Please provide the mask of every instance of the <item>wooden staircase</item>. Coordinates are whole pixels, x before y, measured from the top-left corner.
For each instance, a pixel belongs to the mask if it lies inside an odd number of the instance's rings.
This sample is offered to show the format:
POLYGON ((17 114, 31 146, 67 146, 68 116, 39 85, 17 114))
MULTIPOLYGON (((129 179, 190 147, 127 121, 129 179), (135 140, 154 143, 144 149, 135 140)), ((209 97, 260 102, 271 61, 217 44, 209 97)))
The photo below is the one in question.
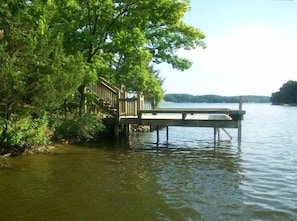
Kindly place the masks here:
POLYGON ((145 96, 141 95, 134 96, 131 98, 128 97, 128 93, 114 86, 108 81, 101 77, 96 85, 90 85, 87 87, 89 91, 93 92, 97 97, 96 103, 101 110, 107 114, 106 118, 102 120, 108 128, 114 127, 115 136, 118 137, 122 127, 121 122, 121 118, 124 116, 128 116, 137 118, 139 110, 143 110, 152 109, 153 103, 149 100, 145 100, 145 96))
POLYGON ((101 77, 99 80, 98 84, 94 85, 89 85, 88 88, 91 92, 95 93, 97 97, 96 103, 99 107, 102 110, 113 118, 118 118, 120 114, 119 111, 120 107, 119 106, 119 99, 125 97, 125 92, 124 92, 120 89, 114 86, 106 80, 105 79, 101 77))
POLYGON ((128 97, 128 93, 123 90, 118 88, 114 86, 108 81, 101 77, 96 85, 92 85, 88 86, 88 90, 96 94, 97 98, 97 104, 104 112, 108 114, 112 117, 118 119, 122 116, 137 116, 139 110, 143 110, 152 109, 152 103, 150 100, 146 100, 143 95, 136 95, 131 98, 128 97))
POLYGON ((110 115, 115 118, 118 116, 118 111, 117 107, 104 100, 103 98, 99 98, 96 103, 97 103, 97 104, 100 108, 101 109, 106 113, 110 115))

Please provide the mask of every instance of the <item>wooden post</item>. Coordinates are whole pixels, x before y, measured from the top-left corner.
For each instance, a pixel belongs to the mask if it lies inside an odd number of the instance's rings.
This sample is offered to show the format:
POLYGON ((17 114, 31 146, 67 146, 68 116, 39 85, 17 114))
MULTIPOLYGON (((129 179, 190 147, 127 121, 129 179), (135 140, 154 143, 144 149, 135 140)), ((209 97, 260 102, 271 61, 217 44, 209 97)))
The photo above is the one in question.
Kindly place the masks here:
POLYGON ((218 140, 219 143, 220 139, 220 128, 216 128, 215 126, 214 131, 214 142, 215 144, 218 140), (218 138, 217 140, 217 136, 218 134, 218 138))
POLYGON ((166 139, 167 143, 169 139, 169 128, 170 127, 166 126, 166 139))
POLYGON ((123 105, 125 110, 122 111, 127 114, 125 115, 128 115, 128 102, 127 98, 128 100, 128 96, 127 92, 124 92, 124 97, 123 98, 125 99, 124 104, 125 105, 123 105))
POLYGON ((141 109, 142 109, 142 95, 138 94, 137 99, 137 111, 141 109))
POLYGON ((160 141, 159 136, 159 126, 156 126, 157 140, 157 144, 159 144, 159 139, 160 141))
POLYGON ((124 131, 125 135, 125 137, 128 141, 129 138, 130 130, 130 124, 126 124, 124 125, 124 129, 125 133, 124 131))
POLYGON ((119 132, 120 120, 120 98, 121 96, 120 91, 118 91, 116 97, 117 95, 117 111, 118 111, 116 115, 116 121, 114 126, 114 130, 115 136, 118 140, 119 138, 119 134, 120 130, 119 132))
MULTIPOLYGON (((243 119, 238 119, 238 142, 241 142, 241 138, 242 128, 241 120, 243 119)), ((242 110, 242 96, 240 96, 239 99, 239 110, 242 110)))
POLYGON ((139 111, 138 106, 138 98, 135 98, 134 101, 134 114, 135 116, 138 115, 138 109, 139 111))
POLYGON ((218 143, 220 140, 220 128, 217 128, 218 138, 218 143))
POLYGON ((238 120, 238 142, 241 142, 241 138, 242 130, 241 120, 238 120))

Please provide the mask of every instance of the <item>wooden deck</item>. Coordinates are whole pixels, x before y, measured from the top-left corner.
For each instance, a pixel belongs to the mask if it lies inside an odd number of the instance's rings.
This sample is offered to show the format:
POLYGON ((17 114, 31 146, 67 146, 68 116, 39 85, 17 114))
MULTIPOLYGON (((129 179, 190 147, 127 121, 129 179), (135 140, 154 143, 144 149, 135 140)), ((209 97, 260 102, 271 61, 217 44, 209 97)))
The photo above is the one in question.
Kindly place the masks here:
POLYGON ((167 140, 168 138, 168 127, 171 126, 196 127, 209 127, 214 128, 214 138, 216 141, 216 135, 221 128, 227 133, 224 128, 238 128, 238 140, 241 140, 241 122, 246 112, 242 108, 242 103, 240 98, 239 101, 239 109, 219 108, 169 108, 153 109, 154 104, 148 100, 142 94, 132 98, 128 98, 126 92, 113 86, 109 82, 102 78, 99 83, 100 84, 89 86, 89 90, 96 94, 98 97, 98 104, 102 110, 109 114, 111 117, 106 118, 106 124, 114 126, 115 136, 118 137, 120 132, 121 132, 127 135, 130 133, 129 129, 131 124, 142 125, 146 125, 157 128, 157 142, 159 142, 159 128, 166 127, 167 129, 167 140))
POLYGON ((194 127, 209 127, 214 128, 214 140, 216 143, 216 137, 219 133, 221 128, 232 140, 232 138, 224 128, 238 128, 238 140, 241 141, 241 122, 245 113, 245 111, 239 109, 213 108, 171 108, 169 109, 140 110, 138 110, 138 116, 123 116, 119 119, 120 124, 125 125, 126 130, 125 134, 129 134, 129 125, 132 124, 144 125, 155 126, 157 133, 157 143, 159 143, 159 128, 166 127, 167 131, 167 142, 168 140, 168 127, 171 126, 194 127))
POLYGON ((238 128, 238 122, 242 120, 245 113, 245 111, 222 108, 171 108, 169 109, 140 110, 139 110, 137 116, 120 116, 120 124, 137 124, 141 125, 164 126, 176 126, 199 127, 206 127, 229 128, 238 128))

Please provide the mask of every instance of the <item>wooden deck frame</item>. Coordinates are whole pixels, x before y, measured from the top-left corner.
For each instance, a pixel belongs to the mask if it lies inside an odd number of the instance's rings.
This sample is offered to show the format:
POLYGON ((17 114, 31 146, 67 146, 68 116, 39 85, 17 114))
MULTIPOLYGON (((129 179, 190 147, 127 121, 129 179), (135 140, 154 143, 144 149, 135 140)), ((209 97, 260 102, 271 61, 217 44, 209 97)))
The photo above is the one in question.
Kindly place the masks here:
POLYGON ((157 144, 159 141, 159 128, 163 127, 167 127, 167 141, 168 139, 168 127, 171 126, 194 127, 207 127, 214 128, 214 139, 216 142, 216 135, 219 134, 219 128, 238 128, 238 140, 241 141, 241 122, 245 113, 245 111, 239 109, 217 108, 171 108, 169 109, 140 110, 138 110, 138 116, 125 116, 120 118, 120 124, 126 125, 126 128, 129 128, 129 124, 148 125, 156 127, 157 135, 157 144))
MULTIPOLYGON (((103 78, 100 78, 97 85, 91 85, 87 88, 98 96, 98 104, 103 104, 103 109, 106 108, 108 113, 111 113, 112 117, 104 119, 106 125, 114 127, 115 136, 119 138, 120 129, 121 127, 123 133, 127 136, 129 133, 129 124, 148 125, 157 129, 157 142, 159 142, 159 129, 165 127, 167 128, 167 141, 168 139, 168 127, 171 126, 196 127, 210 127, 214 128, 214 139, 216 142, 216 136, 220 137, 220 128, 238 128, 238 140, 241 141, 241 122, 245 113, 246 113, 242 108, 242 97, 239 97, 239 109, 217 108, 170 108, 152 109, 153 107, 152 101, 146 101, 146 97, 141 94, 129 99, 127 93, 121 89, 114 86, 103 78)), ((231 136, 224 130, 230 138, 231 136)))

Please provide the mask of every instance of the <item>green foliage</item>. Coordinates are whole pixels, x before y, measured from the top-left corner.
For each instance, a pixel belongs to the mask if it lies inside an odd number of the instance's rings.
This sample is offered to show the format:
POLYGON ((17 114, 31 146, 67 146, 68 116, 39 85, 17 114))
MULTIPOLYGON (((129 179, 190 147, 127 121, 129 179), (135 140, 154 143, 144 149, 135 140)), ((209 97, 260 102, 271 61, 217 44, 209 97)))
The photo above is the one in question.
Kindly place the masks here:
POLYGON ((164 92, 162 88, 160 85, 162 86, 164 79, 159 76, 159 72, 155 70, 154 71, 152 66, 151 68, 152 68, 150 72, 152 73, 150 76, 151 79, 147 82, 147 86, 144 90, 143 93, 151 96, 151 99, 155 101, 155 106, 162 100, 164 96, 164 92))
MULTIPOLYGON (((188 94, 167 94, 164 96, 164 100, 168 102, 181 103, 238 103, 239 101, 239 97, 237 96, 229 96, 209 95, 195 96, 188 94)), ((252 103, 268 103, 269 101, 269 97, 267 96, 257 96, 249 95, 247 96, 242 96, 243 102, 252 103)))
POLYGON ((0 97, 0 101, 2 112, 5 112, 6 105, 14 104, 11 113, 26 114, 30 114, 31 111, 40 112, 58 107, 69 94, 73 93, 81 83, 83 69, 81 53, 75 53, 71 55, 65 55, 63 45, 63 33, 57 33, 54 28, 50 28, 52 19, 54 18, 55 8, 51 4, 38 1, 14 1, 10 0, 5 3, 0 3, 0 6, 7 10, 1 10, 0 23, 5 32, 0 39, 0 94, 5 95, 0 97), (28 113, 23 113, 26 108, 28 113))
MULTIPOLYGON (((197 47, 206 47, 202 41, 205 36, 200 30, 186 24, 182 20, 183 16, 190 8, 190 4, 189 0, 163 0, 159 1, 151 0, 145 0, 133 1, 127 0, 115 1, 107 0, 72 1, 54 1, 57 7, 57 11, 53 24, 59 31, 64 33, 64 39, 63 43, 65 51, 70 55, 79 51, 83 54, 86 63, 93 67, 91 71, 85 72, 83 85, 95 83, 97 75, 104 77, 119 87, 123 85, 127 90, 138 93, 150 93, 157 96, 155 100, 159 100, 163 94, 160 82, 153 73, 150 68, 151 64, 165 62, 169 63, 175 68, 182 70, 188 69, 191 65, 190 61, 186 59, 178 57, 176 52, 180 49, 184 49, 188 50, 197 47), (148 86, 154 86, 149 89, 148 86)), ((81 100, 81 108, 86 101, 81 100)), ((83 93, 80 99, 85 99, 83 93)), ((84 89, 79 92, 84 93, 84 89)))
POLYGON ((53 116, 59 113, 68 116, 69 112, 77 112, 72 109, 79 108, 78 113, 84 116, 80 119, 70 119, 60 122, 56 132, 59 136, 66 137, 75 136, 86 140, 95 138, 96 133, 104 129, 101 123, 91 115, 83 115, 86 105, 90 106, 94 104, 94 97, 86 93, 86 86, 97 82, 99 76, 103 76, 119 87, 123 86, 129 91, 150 96, 157 102, 161 100, 164 94, 162 87, 163 80, 152 65, 166 62, 181 70, 185 70, 191 66, 191 62, 176 55, 179 49, 187 50, 205 46, 203 42, 204 34, 199 30, 186 24, 182 20, 183 16, 190 8, 190 0, 140 0, 136 1, 126 0, 50 0, 44 1, 9 0, 0 2, 0 27, 1 31, 0 42, 0 113, 1 141, 3 145, 10 146, 34 145, 47 143, 46 127, 47 123, 43 113, 48 113, 53 116))
POLYGON ((296 104, 297 102, 297 81, 295 81, 289 80, 289 81, 282 85, 278 92, 276 92, 272 93, 271 98, 271 102, 274 104, 296 104))
POLYGON ((99 0, 80 1, 76 0, 26 1, 17 1, 9 0, 0 4, 1 12, 0 25, 5 31, 0 48, 1 62, 0 72, 2 81, 0 87, 4 94, 10 94, 0 103, 8 104, 12 102, 16 103, 15 107, 22 107, 28 105, 46 109, 53 106, 59 106, 62 100, 71 93, 80 85, 87 85, 98 81, 98 75, 106 77, 118 86, 124 85, 126 89, 135 92, 156 94, 158 100, 162 93, 160 81, 156 77, 150 67, 152 63, 166 62, 179 69, 184 70, 191 66, 191 61, 177 56, 177 50, 182 49, 192 49, 196 47, 205 47, 203 40, 205 36, 200 30, 186 24, 182 20, 183 16, 190 8, 190 0, 164 0, 160 1, 150 0, 143 0, 132 2, 128 0, 121 1, 99 0), (148 90, 148 85, 154 86, 148 90))
POLYGON ((98 134, 103 132, 105 131, 105 127, 98 118, 97 116, 90 114, 86 114, 82 117, 74 118, 68 118, 56 119, 54 123, 53 121, 53 126, 55 129, 54 135, 58 140, 69 139, 77 139, 77 138, 84 141, 95 140, 98 136, 98 134))
POLYGON ((48 129, 48 119, 46 115, 42 117, 37 119, 30 117, 25 117, 21 118, 17 117, 12 117, 12 119, 8 121, 6 120, 0 120, 0 130, 2 131, 1 142, 1 146, 6 147, 19 147, 17 148, 37 146, 48 144, 50 136, 48 129))

